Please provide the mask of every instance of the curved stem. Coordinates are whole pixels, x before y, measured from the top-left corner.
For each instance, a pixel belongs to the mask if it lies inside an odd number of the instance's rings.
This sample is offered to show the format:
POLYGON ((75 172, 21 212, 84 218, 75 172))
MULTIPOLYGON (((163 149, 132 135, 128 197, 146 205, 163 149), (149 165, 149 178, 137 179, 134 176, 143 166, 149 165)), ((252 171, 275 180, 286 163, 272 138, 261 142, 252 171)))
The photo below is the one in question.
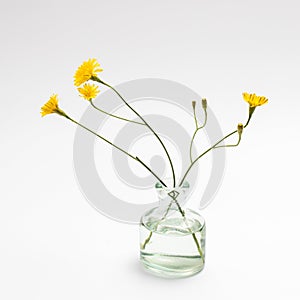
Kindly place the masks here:
MULTIPOLYGON (((198 251, 203 262, 204 264, 205 262, 203 252, 198 241, 195 233, 193 232, 192 231, 187 221, 184 210, 183 210, 178 202, 175 198, 172 198, 168 207, 164 215, 154 229, 157 230, 158 224, 163 221, 166 217, 174 201, 180 213, 181 214, 186 225, 188 230, 192 235, 194 241, 196 245, 198 251)), ((150 241, 153 233, 153 231, 150 231, 149 235, 141 245, 141 250, 144 250, 146 246, 150 241)))
POLYGON ((157 177, 155 178, 159 180, 158 181, 165 187, 167 187, 167 186, 154 172, 142 161, 137 157, 134 158, 140 163, 150 172, 151 172, 154 177, 157 177))
POLYGON ((236 144, 228 145, 223 145, 214 147, 214 149, 219 148, 231 147, 235 147, 238 146, 241 140, 241 134, 239 134, 238 140, 236 144))
POLYGON ((138 162, 142 165, 157 179, 165 186, 167 185, 143 162, 137 157, 136 157, 132 155, 126 151, 108 140, 102 136, 97 134, 97 133, 71 118, 67 115, 65 114, 61 115, 63 116, 74 123, 86 130, 93 134, 104 141, 112 146, 125 154, 131 158, 138 162))
POLYGON ((196 115, 195 104, 193 107, 193 112, 194 118, 196 129, 198 128, 198 121, 196 115))
POLYGON ((200 127, 198 127, 197 118, 196 120, 195 111, 194 109, 194 116, 196 125, 196 129, 192 137, 190 145, 190 160, 191 164, 193 160, 192 157, 192 148, 195 137, 197 133, 200 129, 204 128, 207 122, 207 111, 208 110, 204 109, 205 115, 205 119, 203 125, 200 127))
POLYGON ((74 123, 86 130, 93 134, 99 138, 103 140, 107 143, 114 147, 128 156, 135 160, 136 160, 135 156, 132 155, 123 149, 114 144, 105 138, 100 135, 99 135, 90 129, 78 122, 71 118, 67 115, 65 115, 65 117, 74 123))
MULTIPOLYGON (((206 154, 224 140, 226 139, 237 132, 237 130, 235 130, 224 137, 217 142, 212 146, 205 151, 200 155, 192 162, 188 168, 179 184, 180 187, 183 183, 186 177, 191 169, 194 165, 200 158, 206 154)), ((247 127, 249 123, 255 108, 250 108, 249 113, 248 119, 244 127, 245 128, 247 127)))
MULTIPOLYGON (((161 223, 164 219, 165 221, 165 219, 168 214, 174 200, 171 200, 168 206, 166 211, 161 219, 156 225, 154 230, 156 231, 158 227, 159 223, 161 223)), ((153 231, 150 231, 149 235, 148 236, 143 243, 142 245, 141 243, 141 249, 144 250, 146 246, 150 241, 153 233, 153 231)))
POLYGON ((195 130, 190 143, 190 151, 189 149, 190 160, 191 164, 193 162, 192 155, 192 148, 195 137, 199 129, 200 128, 196 128, 196 130, 195 130))
POLYGON ((149 235, 145 240, 143 244, 140 245, 142 246, 140 246, 142 250, 144 250, 146 246, 149 242, 152 236, 153 232, 154 231, 150 231, 149 235))
POLYGON ((185 213, 182 209, 180 205, 176 199, 174 199, 174 201, 176 204, 178 208, 178 209, 182 216, 189 232, 191 233, 195 243, 197 247, 197 249, 202 259, 204 265, 204 262, 205 264, 203 253, 200 246, 196 236, 194 232, 192 232, 192 230, 190 228, 186 218, 185 213))
POLYGON ((90 100, 91 105, 97 110, 111 117, 112 117, 125 121, 137 124, 142 125, 144 126, 145 124, 143 123, 131 120, 121 117, 120 117, 116 115, 114 115, 103 110, 99 108, 94 104, 92 100, 90 100))
POLYGON ((207 111, 208 110, 204 109, 205 115, 204 123, 203 124, 199 129, 200 129, 204 128, 207 122, 207 111))
POLYGON ((180 186, 182 185, 186 177, 191 169, 198 160, 207 153, 220 143, 227 138, 237 132, 237 130, 236 130, 232 132, 231 133, 224 137, 212 146, 205 151, 194 160, 190 165, 184 175, 179 185, 180 186))
POLYGON ((244 128, 248 126, 249 123, 254 112, 256 108, 257 107, 250 107, 249 105, 249 116, 247 121, 245 125, 244 124, 244 128))
POLYGON ((90 79, 96 81, 110 88, 116 93, 129 109, 133 111, 144 123, 155 136, 158 140, 162 146, 166 154, 169 161, 172 172, 173 182, 173 187, 177 186, 176 185, 176 181, 174 167, 172 161, 168 152, 164 144, 160 138, 157 134, 152 128, 138 112, 127 103, 127 102, 115 88, 104 82, 97 77, 94 76, 90 79))

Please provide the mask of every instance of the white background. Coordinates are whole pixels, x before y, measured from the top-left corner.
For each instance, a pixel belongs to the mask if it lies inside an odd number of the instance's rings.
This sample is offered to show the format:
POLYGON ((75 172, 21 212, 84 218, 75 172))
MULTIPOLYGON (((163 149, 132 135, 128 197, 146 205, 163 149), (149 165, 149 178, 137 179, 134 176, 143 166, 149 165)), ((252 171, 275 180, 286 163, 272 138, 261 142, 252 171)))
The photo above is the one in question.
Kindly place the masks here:
POLYGON ((2 2, 0 11, 1 65, 0 174, 0 299, 6 299, 160 299, 164 295, 171 299, 299 299, 299 255, 300 251, 299 222, 299 99, 300 39, 299 1, 294 0, 212 1, 92 1, 44 1, 31 0, 2 2), (102 64, 106 80, 113 84, 133 79, 146 77, 165 78, 183 83, 207 98, 225 133, 247 116, 247 107, 240 96, 243 91, 253 92, 269 97, 269 105, 258 108, 239 148, 227 152, 227 168, 223 184, 213 203, 202 213, 207 222, 207 263, 204 271, 199 275, 181 280, 165 280, 145 274, 138 265, 138 227, 114 222, 95 211, 86 201, 79 190, 73 173, 72 150, 75 128, 61 118, 50 116, 41 120, 39 109, 54 91, 62 97, 61 106, 78 119, 88 104, 79 99, 72 82, 72 76, 78 65, 89 57, 96 57, 102 64))

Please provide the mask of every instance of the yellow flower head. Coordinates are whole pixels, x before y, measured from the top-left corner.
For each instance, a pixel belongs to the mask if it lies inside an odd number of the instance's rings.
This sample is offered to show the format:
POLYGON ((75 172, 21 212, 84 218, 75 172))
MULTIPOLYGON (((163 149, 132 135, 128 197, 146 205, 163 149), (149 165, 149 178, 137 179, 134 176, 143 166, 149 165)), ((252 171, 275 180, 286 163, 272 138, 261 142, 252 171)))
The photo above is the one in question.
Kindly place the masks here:
POLYGON ((250 107, 255 107, 260 106, 268 102, 268 99, 266 97, 262 96, 258 96, 255 94, 253 94, 243 93, 243 97, 245 101, 249 103, 250 107))
POLYGON ((50 98, 41 108, 41 112, 42 117, 49 114, 56 113, 61 115, 65 115, 65 114, 58 106, 58 98, 57 94, 53 94, 50 98))
POLYGON ((78 88, 79 93, 81 94, 80 96, 87 100, 92 100, 90 99, 96 98, 96 97, 100 91, 99 90, 97 85, 93 84, 94 85, 88 84, 84 84, 83 87, 78 88))
POLYGON ((93 75, 94 76, 96 77, 99 72, 103 71, 104 70, 100 68, 100 65, 96 59, 90 59, 87 61, 83 62, 81 66, 79 66, 74 76, 74 82, 75 86, 79 86, 90 79, 93 75))

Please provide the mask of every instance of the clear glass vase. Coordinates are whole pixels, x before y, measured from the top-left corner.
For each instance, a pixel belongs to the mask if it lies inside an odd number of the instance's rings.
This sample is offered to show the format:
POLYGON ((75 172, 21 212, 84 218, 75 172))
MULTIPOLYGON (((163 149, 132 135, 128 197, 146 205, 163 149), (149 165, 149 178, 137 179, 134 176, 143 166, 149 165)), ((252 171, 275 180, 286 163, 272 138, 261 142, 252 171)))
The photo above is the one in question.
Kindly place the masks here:
POLYGON ((181 187, 169 188, 163 186, 158 182, 155 187, 159 198, 159 206, 148 211, 141 217, 140 226, 140 260, 144 268, 151 273, 162 277, 173 278, 178 278, 190 276, 199 272, 204 268, 205 258, 205 222, 203 217, 196 212, 190 209, 183 209, 183 205, 189 192, 189 185, 186 181, 181 187))

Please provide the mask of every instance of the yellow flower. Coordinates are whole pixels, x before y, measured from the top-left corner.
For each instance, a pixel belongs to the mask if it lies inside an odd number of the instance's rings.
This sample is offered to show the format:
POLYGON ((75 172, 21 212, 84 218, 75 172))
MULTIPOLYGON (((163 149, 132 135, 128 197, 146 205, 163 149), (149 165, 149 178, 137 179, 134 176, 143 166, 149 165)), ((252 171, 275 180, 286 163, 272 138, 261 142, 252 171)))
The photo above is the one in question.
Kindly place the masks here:
POLYGON ((79 86, 90 79, 93 76, 97 77, 97 73, 98 73, 104 70, 100 68, 100 65, 96 59, 90 59, 87 61, 83 62, 81 66, 79 66, 74 76, 74 84, 75 86, 79 86))
POLYGON ((245 101, 249 103, 250 107, 253 107, 260 106, 268 102, 268 99, 266 97, 262 96, 258 96, 255 94, 253 94, 243 93, 243 97, 245 101))
POLYGON ((50 98, 47 103, 44 104, 41 108, 41 112, 42 117, 48 115, 48 114, 57 113, 61 115, 65 115, 65 114, 58 106, 58 98, 57 94, 53 94, 50 98))
POLYGON ((84 84, 83 87, 78 88, 79 93, 81 94, 80 96, 87 100, 90 100, 96 97, 100 91, 99 90, 97 85, 93 84, 94 85, 88 84, 84 84))

